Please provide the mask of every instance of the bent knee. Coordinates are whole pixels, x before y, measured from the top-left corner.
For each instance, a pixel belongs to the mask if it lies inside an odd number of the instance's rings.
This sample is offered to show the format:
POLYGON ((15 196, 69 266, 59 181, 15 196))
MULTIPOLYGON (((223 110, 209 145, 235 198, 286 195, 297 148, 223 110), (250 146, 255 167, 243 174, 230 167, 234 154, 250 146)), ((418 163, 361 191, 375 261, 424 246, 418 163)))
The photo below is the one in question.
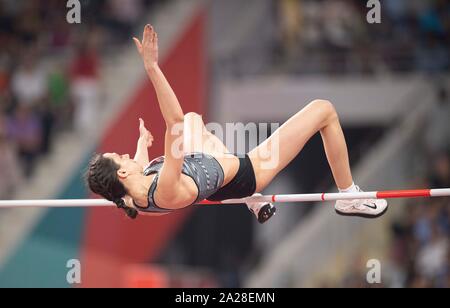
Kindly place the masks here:
POLYGON ((313 108, 319 110, 324 116, 328 118, 333 119, 337 118, 337 112, 334 106, 329 100, 321 99, 315 99, 317 100, 313 100, 310 104, 313 108))
POLYGON ((329 112, 333 112, 335 109, 333 105, 329 100, 321 99, 316 99, 309 104, 315 108, 317 108, 322 109, 329 112))
POLYGON ((200 117, 201 119, 201 115, 197 113, 193 112, 189 112, 185 114, 184 117, 186 119, 190 119, 200 117))
POLYGON ((194 112, 189 112, 184 115, 184 122, 190 125, 194 125, 194 127, 197 127, 197 124, 199 127, 203 127, 204 125, 203 121, 202 116, 194 112))

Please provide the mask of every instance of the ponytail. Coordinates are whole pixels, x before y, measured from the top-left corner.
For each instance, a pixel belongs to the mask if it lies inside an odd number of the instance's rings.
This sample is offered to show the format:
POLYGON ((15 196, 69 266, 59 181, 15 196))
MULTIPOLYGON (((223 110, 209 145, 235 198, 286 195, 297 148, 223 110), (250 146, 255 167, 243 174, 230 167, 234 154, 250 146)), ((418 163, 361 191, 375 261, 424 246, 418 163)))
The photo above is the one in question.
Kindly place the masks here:
POLYGON ((134 219, 136 219, 138 215, 138 211, 135 209, 127 206, 122 198, 119 198, 113 201, 116 204, 119 209, 123 209, 129 218, 134 219))

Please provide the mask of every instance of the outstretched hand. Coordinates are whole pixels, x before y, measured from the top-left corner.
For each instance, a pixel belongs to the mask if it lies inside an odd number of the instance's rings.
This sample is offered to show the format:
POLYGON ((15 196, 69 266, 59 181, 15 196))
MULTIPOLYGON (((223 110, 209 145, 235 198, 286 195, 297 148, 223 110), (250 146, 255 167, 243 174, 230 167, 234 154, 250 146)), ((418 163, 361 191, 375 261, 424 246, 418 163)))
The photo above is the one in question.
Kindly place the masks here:
POLYGON ((158 64, 158 37, 156 32, 151 25, 147 24, 144 29, 142 41, 139 41, 135 36, 133 39, 136 45, 137 49, 143 60, 145 68, 149 69, 153 67, 158 64))
POLYGON ((139 118, 139 128, 140 136, 139 138, 143 140, 147 146, 147 148, 150 148, 152 145, 154 139, 150 132, 149 131, 145 126, 144 120, 141 118, 139 118))

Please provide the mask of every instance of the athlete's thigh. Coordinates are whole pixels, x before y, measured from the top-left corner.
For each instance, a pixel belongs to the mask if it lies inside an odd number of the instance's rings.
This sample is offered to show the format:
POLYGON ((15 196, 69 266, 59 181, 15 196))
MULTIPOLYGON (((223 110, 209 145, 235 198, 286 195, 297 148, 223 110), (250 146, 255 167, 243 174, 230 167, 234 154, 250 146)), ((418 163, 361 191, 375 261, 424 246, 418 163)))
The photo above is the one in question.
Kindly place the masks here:
POLYGON ((202 116, 196 113, 189 113, 185 115, 184 122, 184 153, 197 152, 201 152, 209 154, 213 154, 228 153, 229 151, 221 140, 216 136, 208 131, 203 121, 202 116))
POLYGON ((203 144, 203 138, 204 124, 201 116, 198 114, 192 112, 188 113, 184 116, 183 147, 185 153, 198 152, 202 152, 203 144))
POLYGON ((322 108, 319 108, 323 101, 317 100, 309 104, 289 119, 281 126, 267 139, 259 145, 248 154, 252 162, 255 172, 257 183, 257 193, 265 188, 281 170, 282 170, 295 158, 302 149, 307 141, 316 133, 318 132, 323 123, 324 118, 322 108))

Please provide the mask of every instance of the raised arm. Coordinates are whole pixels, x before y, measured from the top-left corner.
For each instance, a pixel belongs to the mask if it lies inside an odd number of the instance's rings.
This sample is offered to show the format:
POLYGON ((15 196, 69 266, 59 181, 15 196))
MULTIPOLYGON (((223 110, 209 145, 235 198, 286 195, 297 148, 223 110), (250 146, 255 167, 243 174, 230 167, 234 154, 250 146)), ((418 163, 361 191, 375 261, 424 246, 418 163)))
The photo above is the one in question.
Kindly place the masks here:
POLYGON ((184 158, 180 150, 174 151, 183 138, 182 130, 176 128, 183 128, 184 115, 178 100, 175 94, 160 68, 158 64, 158 37, 152 26, 145 25, 142 43, 136 38, 134 38, 136 46, 143 60, 146 71, 155 89, 162 115, 166 124, 165 143, 165 161, 161 170, 158 182, 158 191, 161 195, 156 194, 157 200, 165 202, 176 202, 177 194, 176 185, 181 179, 181 174, 184 158), (173 131, 177 131, 176 135, 173 131))
POLYGON ((160 109, 167 126, 183 121, 184 115, 182 109, 176 96, 169 83, 165 77, 158 64, 158 37, 152 26, 146 24, 144 31, 142 43, 136 38, 134 38, 137 48, 144 62, 144 65, 148 75, 156 91, 160 109))

